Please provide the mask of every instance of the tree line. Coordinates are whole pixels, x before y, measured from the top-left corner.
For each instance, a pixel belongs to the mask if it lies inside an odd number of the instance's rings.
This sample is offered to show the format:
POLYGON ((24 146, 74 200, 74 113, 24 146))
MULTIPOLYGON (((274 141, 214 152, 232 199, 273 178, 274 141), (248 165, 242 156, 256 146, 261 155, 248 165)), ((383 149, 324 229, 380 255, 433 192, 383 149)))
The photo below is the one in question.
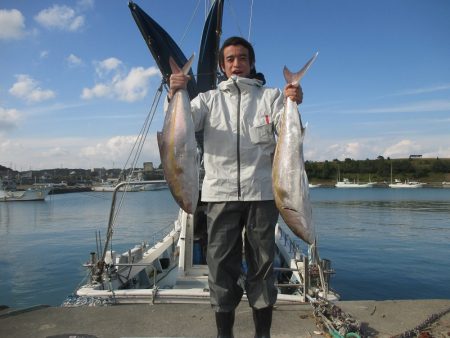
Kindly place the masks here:
POLYGON ((390 181, 392 171, 392 177, 403 180, 408 179, 419 179, 432 181, 434 180, 439 181, 450 180, 450 159, 430 158, 391 159, 380 156, 377 159, 355 160, 347 158, 343 161, 337 160, 319 162, 311 161, 305 161, 305 168, 310 181, 319 180, 319 181, 343 179, 344 177, 353 180, 370 181, 386 182, 390 181))

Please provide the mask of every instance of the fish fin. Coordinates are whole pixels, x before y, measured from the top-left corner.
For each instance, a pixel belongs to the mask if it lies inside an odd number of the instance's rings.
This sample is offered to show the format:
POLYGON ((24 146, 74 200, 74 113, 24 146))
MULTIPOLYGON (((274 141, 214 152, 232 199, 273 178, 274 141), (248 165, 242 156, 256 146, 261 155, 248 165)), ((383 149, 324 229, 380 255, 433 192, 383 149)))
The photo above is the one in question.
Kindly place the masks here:
POLYGON ((305 123, 305 125, 303 125, 301 119, 300 121, 301 127, 301 131, 302 135, 304 135, 308 126, 308 122, 305 123))
POLYGON ((293 84, 298 83, 308 70, 317 57, 318 56, 318 52, 316 52, 313 56, 305 65, 301 70, 295 73, 293 73, 285 66, 283 70, 283 72, 286 82, 289 83, 293 84))
POLYGON ((160 152, 160 154, 162 150, 163 138, 163 133, 161 132, 157 132, 157 141, 160 152))
POLYGON ((189 72, 193 61, 194 59, 195 54, 193 54, 182 68, 181 69, 172 57, 169 57, 169 62, 171 70, 173 74, 184 73, 182 74, 188 75, 189 72))

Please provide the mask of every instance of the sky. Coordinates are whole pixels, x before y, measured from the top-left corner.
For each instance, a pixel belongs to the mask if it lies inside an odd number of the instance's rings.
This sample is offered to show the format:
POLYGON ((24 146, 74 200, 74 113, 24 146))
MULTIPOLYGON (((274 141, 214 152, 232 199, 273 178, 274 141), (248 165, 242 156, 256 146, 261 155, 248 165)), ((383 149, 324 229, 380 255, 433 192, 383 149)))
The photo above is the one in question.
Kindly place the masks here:
MULTIPOLYGON (((450 158, 450 0, 381 0, 373 1, 351 0, 225 0, 222 39, 237 34, 251 40, 255 49, 257 70, 265 74, 268 86, 282 88, 284 84, 282 70, 285 65, 293 71, 298 71, 316 51, 320 54, 301 83, 304 94, 304 101, 299 107, 303 122, 309 123, 304 143, 305 159, 312 161, 355 159, 374 159, 378 157, 403 158, 419 153, 424 157, 450 158)), ((39 0, 0 0, 0 164, 19 171, 58 168, 119 168, 123 167, 149 111, 161 79, 159 71, 132 17, 126 0, 39 0)), ((206 0, 135 0, 137 4, 163 27, 181 47, 186 56, 197 53, 208 4, 206 0)), ((160 163, 155 133, 162 128, 164 115, 161 103, 151 124, 139 162, 160 163)))

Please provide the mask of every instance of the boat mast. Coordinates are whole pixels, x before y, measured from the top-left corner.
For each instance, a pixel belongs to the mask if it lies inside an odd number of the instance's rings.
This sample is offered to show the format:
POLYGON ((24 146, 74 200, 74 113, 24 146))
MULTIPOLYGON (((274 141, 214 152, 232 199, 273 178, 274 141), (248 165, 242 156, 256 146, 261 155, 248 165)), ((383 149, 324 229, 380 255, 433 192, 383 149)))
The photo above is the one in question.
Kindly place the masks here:
POLYGON ((391 159, 390 166, 390 182, 392 185, 393 182, 393 178, 392 180, 393 177, 392 172, 393 174, 392 167, 392 161, 391 159))

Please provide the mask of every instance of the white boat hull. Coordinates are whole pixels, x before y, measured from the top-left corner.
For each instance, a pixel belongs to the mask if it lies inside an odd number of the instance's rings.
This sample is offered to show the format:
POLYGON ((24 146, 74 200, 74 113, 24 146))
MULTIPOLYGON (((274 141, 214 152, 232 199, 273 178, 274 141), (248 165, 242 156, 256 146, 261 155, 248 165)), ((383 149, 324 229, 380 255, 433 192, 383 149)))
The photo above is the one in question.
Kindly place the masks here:
MULTIPOLYGON (((115 186, 111 186, 105 185, 104 186, 100 185, 101 186, 92 186, 91 190, 97 192, 114 192, 116 187, 115 186)), ((141 186, 124 186, 119 189, 119 191, 136 192, 141 191, 141 186)))
POLYGON ((14 191, 0 190, 0 202, 19 201, 43 201, 48 195, 51 190, 51 187, 44 187, 40 188, 31 188, 27 190, 21 191, 14 191))
POLYGON ((350 183, 339 182, 334 186, 337 188, 370 188, 374 187, 375 183, 364 183, 366 184, 350 183))
POLYGON ((389 184, 389 187, 392 188, 421 188, 425 185, 423 184, 389 184))
POLYGON ((414 181, 409 181, 401 182, 400 180, 396 179, 394 183, 389 184, 389 187, 392 188, 422 188, 427 183, 422 183, 414 181))
POLYGON ((335 184, 336 189, 337 188, 373 188, 376 183, 377 182, 360 183, 362 184, 358 183, 351 182, 347 179, 345 177, 343 181, 340 181, 335 184))

